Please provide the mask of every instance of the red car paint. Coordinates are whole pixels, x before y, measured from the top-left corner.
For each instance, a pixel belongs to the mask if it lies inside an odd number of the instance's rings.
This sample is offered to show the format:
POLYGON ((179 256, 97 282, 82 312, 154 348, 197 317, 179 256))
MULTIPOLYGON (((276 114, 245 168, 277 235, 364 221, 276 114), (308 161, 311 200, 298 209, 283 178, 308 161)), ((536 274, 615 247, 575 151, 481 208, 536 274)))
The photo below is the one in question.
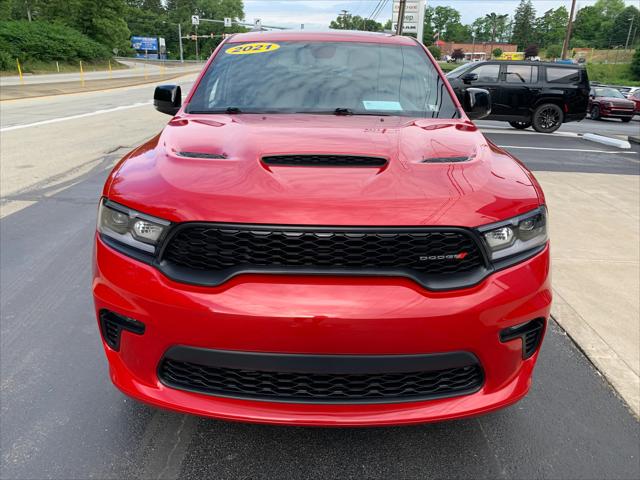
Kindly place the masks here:
MULTIPOLYGON (((527 393, 538 352, 523 361, 521 340, 499 341, 500 330, 535 319, 549 317, 551 298, 548 245, 533 257, 489 275, 471 288, 432 292, 408 278, 388 276, 378 277, 241 274, 214 288, 178 283, 156 269, 111 248, 97 234, 95 243, 93 291, 97 315, 104 308, 146 324, 144 336, 122 331, 119 351, 112 350, 103 339, 113 383, 128 395, 159 407, 216 418, 264 423, 333 426, 405 424, 443 420, 484 413, 516 402, 527 393), (480 390, 470 395, 413 402, 361 404, 317 404, 261 401, 213 396, 166 387, 158 378, 157 367, 164 353, 174 344, 229 351, 310 354, 392 355, 466 351, 478 356, 486 378, 480 390)), ((489 142, 463 114, 457 119, 417 119, 402 117, 253 114, 231 115, 185 114, 184 106, 163 132, 127 155, 111 172, 102 195, 114 202, 175 223, 195 221, 281 225, 372 226, 452 226, 473 228, 514 217, 544 205, 543 192, 531 173, 511 155, 489 142), (268 166, 257 160, 265 154, 301 152, 382 156, 390 160, 383 168, 292 168, 268 166), (226 159, 192 159, 177 157, 178 150, 226 154, 226 159), (420 163, 429 156, 472 156, 464 163, 420 163)), ((269 42, 305 40, 413 44, 413 40, 397 36, 298 32, 270 34, 269 42)), ((263 33, 237 35, 225 43, 264 41, 263 33)), ((188 105, 202 75, 183 104, 188 105)), ((447 83, 452 100, 460 107, 447 83)))

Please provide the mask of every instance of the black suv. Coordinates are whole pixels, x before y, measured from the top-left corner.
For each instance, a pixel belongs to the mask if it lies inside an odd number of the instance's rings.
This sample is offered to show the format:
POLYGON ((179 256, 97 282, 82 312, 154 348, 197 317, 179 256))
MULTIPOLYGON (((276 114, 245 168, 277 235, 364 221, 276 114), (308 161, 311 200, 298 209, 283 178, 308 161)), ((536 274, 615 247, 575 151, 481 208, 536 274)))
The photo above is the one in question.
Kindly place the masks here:
POLYGON ((492 112, 486 119, 509 122, 514 128, 525 129, 532 125, 537 132, 550 133, 558 129, 563 122, 580 121, 586 117, 589 97, 589 83, 586 70, 582 66, 553 63, 520 61, 485 61, 467 63, 449 72, 447 76, 458 98, 462 101, 466 89, 470 87, 486 89, 490 92, 492 101, 492 112))

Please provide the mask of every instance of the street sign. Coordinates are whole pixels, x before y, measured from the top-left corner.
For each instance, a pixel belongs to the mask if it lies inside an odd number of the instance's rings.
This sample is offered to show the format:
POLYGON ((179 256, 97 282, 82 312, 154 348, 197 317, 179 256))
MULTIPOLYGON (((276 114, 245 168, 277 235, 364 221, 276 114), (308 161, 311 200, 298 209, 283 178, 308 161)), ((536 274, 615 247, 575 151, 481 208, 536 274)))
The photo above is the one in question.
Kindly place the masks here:
MULTIPOLYGON (((421 42, 423 32, 424 12, 426 4, 425 0, 406 0, 402 25, 402 34, 410 33, 416 35, 421 42)), ((398 19, 399 21, 400 0, 394 0, 392 6, 392 25, 393 31, 397 31, 398 19)))
POLYGON ((261 23, 261 19, 255 19, 254 22, 254 28, 259 29, 263 28, 262 27, 261 23))
MULTIPOLYGON (((418 12, 411 13, 407 13, 405 10, 404 20, 403 24, 412 23, 417 24, 418 22, 418 16, 419 18, 418 12)), ((397 23, 399 14, 397 13, 399 12, 393 12, 392 21, 393 23, 397 23)))
MULTIPOLYGON (((419 5, 421 2, 421 0, 406 0, 405 9, 405 13, 417 13, 419 10, 419 5)), ((396 14, 399 12, 400 0, 394 0, 393 5, 393 13, 396 14)))
MULTIPOLYGON (((403 29, 402 33, 416 33, 417 35, 418 29, 418 24, 416 23, 403 23, 403 29)), ((397 31, 397 22, 396 22, 392 24, 392 30, 397 31)))
POLYGON ((191 17, 192 25, 199 25, 200 21, 200 19, 199 15, 192 15, 191 17))
POLYGON ((158 50, 158 37, 151 37, 131 36, 131 45, 134 50, 141 51, 145 50, 157 52, 158 50))
POLYGON ((225 17, 224 20, 224 27, 231 27, 232 25, 232 19, 228 17, 225 17))

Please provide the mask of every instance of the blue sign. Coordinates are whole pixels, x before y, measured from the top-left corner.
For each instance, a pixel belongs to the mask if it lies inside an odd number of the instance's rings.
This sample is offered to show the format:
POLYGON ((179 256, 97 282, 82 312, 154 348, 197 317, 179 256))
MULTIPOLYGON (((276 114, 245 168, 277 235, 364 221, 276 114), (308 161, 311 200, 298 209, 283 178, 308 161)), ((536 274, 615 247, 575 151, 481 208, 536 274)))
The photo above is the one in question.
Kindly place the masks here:
POLYGON ((132 48, 138 51, 147 51, 158 52, 158 41, 157 37, 148 37, 132 36, 131 39, 132 48))

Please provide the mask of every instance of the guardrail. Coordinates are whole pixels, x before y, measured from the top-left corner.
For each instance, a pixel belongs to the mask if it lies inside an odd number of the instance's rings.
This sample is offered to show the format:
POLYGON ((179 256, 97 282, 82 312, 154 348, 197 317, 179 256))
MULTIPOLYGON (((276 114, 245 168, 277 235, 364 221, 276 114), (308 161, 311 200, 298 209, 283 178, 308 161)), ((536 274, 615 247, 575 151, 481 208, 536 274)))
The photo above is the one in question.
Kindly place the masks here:
POLYGON ((134 57, 126 57, 116 56, 114 60, 118 60, 143 63, 155 65, 163 65, 167 67, 177 67, 187 65, 202 65, 206 62, 203 60, 199 61, 197 60, 185 60, 182 62, 179 60, 168 59, 164 60, 144 58, 134 57))

